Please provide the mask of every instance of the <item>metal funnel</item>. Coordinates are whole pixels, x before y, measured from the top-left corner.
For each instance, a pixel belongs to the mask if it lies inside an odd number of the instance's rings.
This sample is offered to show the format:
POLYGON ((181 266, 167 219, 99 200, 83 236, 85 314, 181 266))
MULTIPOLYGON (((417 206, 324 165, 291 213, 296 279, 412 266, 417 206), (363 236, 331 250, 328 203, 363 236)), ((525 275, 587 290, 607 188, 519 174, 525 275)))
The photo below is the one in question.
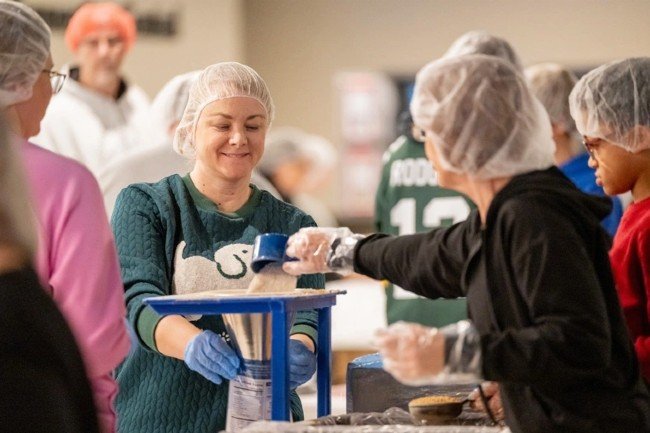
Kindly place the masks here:
MULTIPOLYGON (((272 313, 227 313, 222 315, 225 325, 235 349, 240 357, 247 360, 266 361, 271 360, 272 328, 272 313)), ((291 327, 296 313, 290 313, 288 316, 288 326, 291 327)))

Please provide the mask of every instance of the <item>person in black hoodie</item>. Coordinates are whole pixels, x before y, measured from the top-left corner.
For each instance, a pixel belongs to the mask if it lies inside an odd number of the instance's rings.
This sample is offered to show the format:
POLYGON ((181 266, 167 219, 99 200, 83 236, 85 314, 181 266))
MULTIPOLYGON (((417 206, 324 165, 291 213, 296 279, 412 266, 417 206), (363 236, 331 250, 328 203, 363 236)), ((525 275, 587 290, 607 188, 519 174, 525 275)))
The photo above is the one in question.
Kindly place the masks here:
POLYGON ((0 431, 30 433, 50 432, 65 433, 94 433, 99 431, 93 398, 83 362, 73 336, 62 315, 41 285, 31 265, 36 247, 33 212, 26 197, 28 193, 20 166, 8 137, 6 124, 0 118, 0 391, 0 431))
POLYGON ((598 222, 612 209, 608 199, 584 195, 553 165, 553 143, 547 114, 527 88, 523 77, 502 59, 481 55, 469 55, 435 61, 419 71, 411 110, 416 126, 424 130, 426 154, 437 170, 440 185, 465 193, 478 205, 466 221, 426 233, 395 237, 377 233, 366 238, 344 229, 305 229, 290 238, 286 253, 300 260, 283 264, 285 271, 295 274, 328 271, 354 271, 378 279, 386 279, 417 294, 431 298, 467 296, 469 321, 438 330, 414 324, 396 323, 377 338, 385 369, 404 382, 411 384, 488 379, 499 382, 506 423, 514 433, 581 432, 650 432, 650 397, 642 380, 617 299, 608 258, 609 237, 598 222))

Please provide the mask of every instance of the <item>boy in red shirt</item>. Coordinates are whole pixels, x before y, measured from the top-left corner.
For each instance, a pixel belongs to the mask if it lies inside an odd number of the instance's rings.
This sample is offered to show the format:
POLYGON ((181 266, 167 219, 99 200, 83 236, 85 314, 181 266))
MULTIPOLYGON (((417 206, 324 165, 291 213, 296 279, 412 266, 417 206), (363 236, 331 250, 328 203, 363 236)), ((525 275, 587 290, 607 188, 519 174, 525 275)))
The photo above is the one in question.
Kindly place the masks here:
POLYGON ((630 191, 633 197, 633 202, 623 215, 610 252, 610 259, 619 297, 645 381, 650 383, 650 58, 631 58, 604 65, 588 73, 575 86, 570 96, 571 114, 590 154, 589 165, 596 170, 597 183, 602 186, 607 194, 612 196, 630 191))

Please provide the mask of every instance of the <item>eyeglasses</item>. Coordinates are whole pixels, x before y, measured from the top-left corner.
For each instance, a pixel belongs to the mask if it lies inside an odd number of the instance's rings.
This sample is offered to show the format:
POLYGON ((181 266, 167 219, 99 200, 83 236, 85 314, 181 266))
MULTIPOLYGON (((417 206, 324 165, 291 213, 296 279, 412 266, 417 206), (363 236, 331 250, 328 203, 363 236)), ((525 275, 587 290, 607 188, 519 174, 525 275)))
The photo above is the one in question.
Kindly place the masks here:
POLYGON ((583 144, 585 148, 589 154, 591 158, 595 159, 596 155, 596 151, 602 142, 603 140, 599 138, 596 138, 590 141, 588 141, 584 136, 583 139, 583 144))
POLYGON ((58 93, 61 89, 68 75, 51 70, 50 70, 45 69, 41 71, 48 74, 51 82, 53 94, 58 93))

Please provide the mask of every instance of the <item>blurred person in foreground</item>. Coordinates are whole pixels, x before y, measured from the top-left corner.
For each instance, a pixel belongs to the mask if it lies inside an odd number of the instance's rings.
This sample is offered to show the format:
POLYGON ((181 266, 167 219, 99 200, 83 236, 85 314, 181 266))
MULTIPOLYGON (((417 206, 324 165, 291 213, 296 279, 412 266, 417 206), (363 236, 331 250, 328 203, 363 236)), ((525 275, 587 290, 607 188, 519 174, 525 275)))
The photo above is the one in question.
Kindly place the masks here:
POLYGON ((63 70, 69 77, 59 94, 54 97, 43 120, 40 135, 34 139, 36 143, 52 151, 76 160, 85 165, 97 178, 101 188, 104 190, 103 169, 109 162, 123 154, 143 145, 144 141, 141 132, 149 105, 148 97, 140 87, 126 81, 122 74, 121 69, 124 58, 134 45, 137 34, 135 18, 120 5, 110 2, 85 3, 71 16, 65 31, 65 43, 75 57, 75 62, 63 70))
MULTIPOLYGON (((247 289, 253 277, 250 267, 254 239, 258 234, 272 232, 290 235, 305 227, 315 226, 313 219, 295 207, 281 201, 251 183, 252 171, 262 157, 266 133, 273 119, 274 109, 270 92, 261 77, 250 67, 234 62, 213 64, 203 70, 191 85, 188 101, 174 135, 174 150, 193 159, 192 170, 184 176, 170 175, 153 184, 138 183, 125 188, 118 197, 112 219, 121 264, 129 320, 138 335, 139 344, 117 371, 121 391, 117 399, 120 433, 221 431, 225 427, 229 384, 241 366, 238 356, 228 342, 229 338, 221 315, 161 316, 142 302, 147 297, 193 293, 202 291, 247 289)), ((293 325, 289 345, 290 377, 290 405, 294 421, 304 418, 300 401, 294 390, 312 376, 316 368, 317 312, 311 310, 298 312, 293 325)), ((302 288, 324 288, 323 275, 300 277, 297 286, 302 288)))
POLYGON ((70 329, 52 300, 44 291, 32 267, 37 241, 34 217, 22 168, 16 150, 9 140, 7 126, 0 115, 0 324, 0 382, 2 386, 0 397, 0 430, 9 432, 38 433, 48 431, 67 433, 77 433, 98 432, 97 419, 90 386, 86 377, 84 365, 70 329))
POLYGON ((595 170, 596 181, 608 195, 614 196, 630 191, 633 201, 624 213, 610 252, 610 258, 619 297, 646 384, 650 382, 650 58, 642 57, 613 62, 593 70, 580 79, 570 96, 571 114, 589 152, 589 166, 595 170))
POLYGON ((612 210, 608 199, 583 194, 553 164, 554 145, 546 112, 529 90, 522 75, 512 65, 492 56, 468 55, 431 62, 418 73, 411 108, 415 125, 424 131, 427 156, 437 170, 440 185, 466 193, 478 206, 464 222, 424 233, 398 237, 379 234, 364 237, 343 229, 304 229, 290 238, 287 254, 300 260, 283 264, 286 272, 298 274, 336 270, 355 271, 377 279, 385 279, 430 298, 467 296, 469 319, 439 329, 401 322, 392 325, 377 337, 386 370, 407 384, 470 382, 485 379, 499 382, 505 420, 513 433, 650 431, 650 397, 643 382, 617 298, 607 255, 609 238, 599 221, 612 210))
MULTIPOLYGON (((550 118, 553 135, 556 146, 554 157, 555 163, 558 167, 578 188, 587 193, 602 196, 606 195, 602 187, 596 184, 595 170, 588 165, 589 155, 582 143, 582 138, 576 129, 575 122, 571 116, 569 105, 569 95, 577 80, 573 73, 560 65, 551 63, 544 63, 526 67, 525 74, 529 86, 532 92, 544 106, 550 118)), ((602 221, 602 225, 611 236, 615 235, 623 212, 623 208, 620 198, 612 196, 612 212, 602 221)))
MULTIPOLYGON (((166 83, 154 99, 147 114, 147 121, 143 126, 143 145, 127 150, 102 168, 99 175, 103 182, 102 189, 106 209, 108 216, 112 214, 117 196, 122 189, 131 184, 141 182, 155 182, 166 176, 174 174, 185 175, 191 168, 191 160, 175 152, 172 144, 176 128, 180 122, 189 97, 189 91, 192 84, 199 75, 200 71, 193 71, 176 76, 166 83)), ((252 183, 278 197, 278 193, 268 181, 254 170, 251 179, 252 183)))
POLYGON ((29 7, 17 2, 0 1, 0 28, 3 36, 0 40, 0 109, 8 120, 12 139, 24 161, 31 196, 34 200, 38 226, 39 241, 35 259, 36 270, 45 289, 52 297, 66 319, 80 348, 93 391, 101 429, 106 433, 115 431, 115 412, 112 404, 118 389, 112 373, 128 352, 129 340, 124 320, 125 309, 122 297, 123 290, 115 247, 97 183, 89 171, 80 164, 41 148, 26 140, 36 134, 53 92, 59 89, 64 77, 53 71, 53 61, 50 52, 50 30, 46 23, 29 7))

